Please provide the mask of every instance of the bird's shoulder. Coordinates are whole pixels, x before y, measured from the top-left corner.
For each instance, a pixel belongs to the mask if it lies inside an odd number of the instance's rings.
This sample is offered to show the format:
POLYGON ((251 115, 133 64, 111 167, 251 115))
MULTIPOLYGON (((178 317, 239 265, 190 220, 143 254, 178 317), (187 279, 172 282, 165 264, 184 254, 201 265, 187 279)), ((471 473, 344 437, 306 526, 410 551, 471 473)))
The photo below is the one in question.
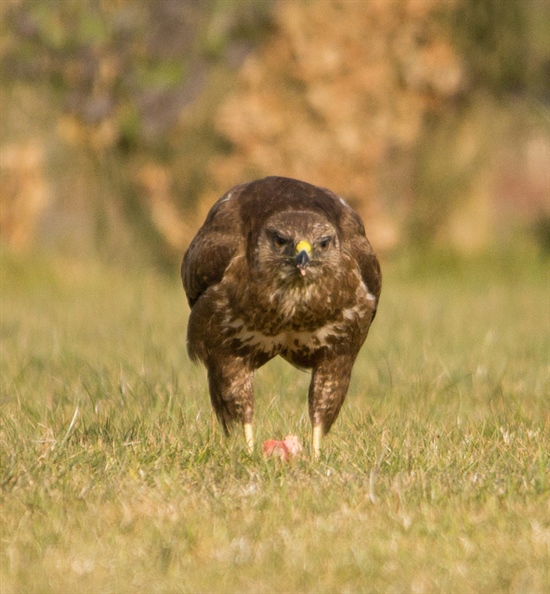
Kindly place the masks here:
POLYGON ((349 207, 343 222, 343 234, 349 252, 356 262, 360 272, 362 280, 371 295, 375 297, 375 301, 378 301, 381 291, 381 286, 382 280, 379 262, 371 245, 366 235, 363 223, 361 219, 357 213, 349 207))
POLYGON ((211 286, 221 281, 229 264, 238 252, 242 244, 240 212, 236 198, 244 186, 236 186, 224 194, 211 208, 204 223, 191 242, 184 255, 181 268, 181 275, 185 292, 192 307, 199 297, 211 286))
POLYGON ((381 291, 381 271, 379 262, 371 245, 367 237, 362 219, 356 211, 342 198, 329 190, 326 190, 327 193, 338 206, 339 216, 337 228, 340 234, 340 238, 346 250, 355 261, 359 269, 361 277, 369 292, 377 302, 381 291))

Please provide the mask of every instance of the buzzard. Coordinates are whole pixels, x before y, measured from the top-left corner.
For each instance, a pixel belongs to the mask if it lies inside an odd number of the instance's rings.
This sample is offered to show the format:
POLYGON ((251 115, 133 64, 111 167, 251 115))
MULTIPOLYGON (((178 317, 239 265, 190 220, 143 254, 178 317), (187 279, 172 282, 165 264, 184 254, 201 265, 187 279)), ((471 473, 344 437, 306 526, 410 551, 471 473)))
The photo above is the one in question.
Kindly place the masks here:
POLYGON ((367 238, 359 215, 341 198, 329 190, 293 179, 273 176, 233 187, 216 202, 184 255, 181 271, 184 289, 191 309, 187 331, 187 347, 191 359, 203 362, 207 369, 211 403, 227 435, 235 422, 243 425, 247 449, 252 452, 254 444, 252 425, 254 406, 253 378, 255 370, 277 355, 299 368, 313 370, 308 396, 309 414, 313 428, 312 449, 315 456, 319 455, 322 436, 328 432, 338 415, 347 392, 353 365, 375 315, 381 288, 381 275, 378 261, 367 238))

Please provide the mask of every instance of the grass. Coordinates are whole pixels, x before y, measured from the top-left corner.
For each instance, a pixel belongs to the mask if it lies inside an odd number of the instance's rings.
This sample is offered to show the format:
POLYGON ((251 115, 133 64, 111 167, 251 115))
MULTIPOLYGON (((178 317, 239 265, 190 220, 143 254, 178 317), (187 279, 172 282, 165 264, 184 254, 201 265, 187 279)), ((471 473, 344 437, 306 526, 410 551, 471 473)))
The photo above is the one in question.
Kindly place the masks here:
MULTIPOLYGON (((185 353, 186 304, 178 280, 93 263, 17 259, 4 252, 1 265, 0 584, 1 593, 146 592, 457 592, 547 592, 550 584, 550 410, 548 365, 550 298, 547 263, 531 254, 464 261, 433 257, 387 263, 380 311, 356 366, 349 397, 317 463, 307 457, 288 464, 246 455, 241 435, 225 441, 212 419, 203 369, 190 364, 185 353)), ((295 432, 307 443, 310 431, 306 404, 308 376, 276 360, 257 373, 257 441, 295 432)))

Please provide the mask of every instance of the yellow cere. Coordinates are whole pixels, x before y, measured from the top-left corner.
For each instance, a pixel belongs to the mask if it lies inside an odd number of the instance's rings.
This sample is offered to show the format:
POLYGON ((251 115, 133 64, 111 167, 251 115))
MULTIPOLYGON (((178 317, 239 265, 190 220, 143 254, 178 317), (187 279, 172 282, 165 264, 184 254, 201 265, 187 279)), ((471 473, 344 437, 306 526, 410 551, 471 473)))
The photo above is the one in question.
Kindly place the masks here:
POLYGON ((296 245, 296 252, 299 253, 302 251, 306 251, 309 254, 311 254, 312 248, 311 244, 307 241, 303 240, 296 245))

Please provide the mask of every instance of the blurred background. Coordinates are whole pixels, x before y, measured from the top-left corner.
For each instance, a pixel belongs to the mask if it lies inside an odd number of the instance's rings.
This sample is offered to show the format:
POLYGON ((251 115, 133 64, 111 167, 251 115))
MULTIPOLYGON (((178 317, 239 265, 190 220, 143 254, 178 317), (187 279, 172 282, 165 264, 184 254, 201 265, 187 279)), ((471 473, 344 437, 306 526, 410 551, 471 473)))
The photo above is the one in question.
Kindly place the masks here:
POLYGON ((2 249, 14 253, 45 252, 146 264, 168 270, 177 269, 182 253, 216 198, 233 185, 266 175, 286 175, 324 186, 344 196, 362 215, 374 248, 386 258, 417 246, 472 254, 523 241, 544 253, 550 251, 550 3, 546 0, 361 0, 357 1, 231 0, 2 0, 0 7, 0 233, 2 249))

